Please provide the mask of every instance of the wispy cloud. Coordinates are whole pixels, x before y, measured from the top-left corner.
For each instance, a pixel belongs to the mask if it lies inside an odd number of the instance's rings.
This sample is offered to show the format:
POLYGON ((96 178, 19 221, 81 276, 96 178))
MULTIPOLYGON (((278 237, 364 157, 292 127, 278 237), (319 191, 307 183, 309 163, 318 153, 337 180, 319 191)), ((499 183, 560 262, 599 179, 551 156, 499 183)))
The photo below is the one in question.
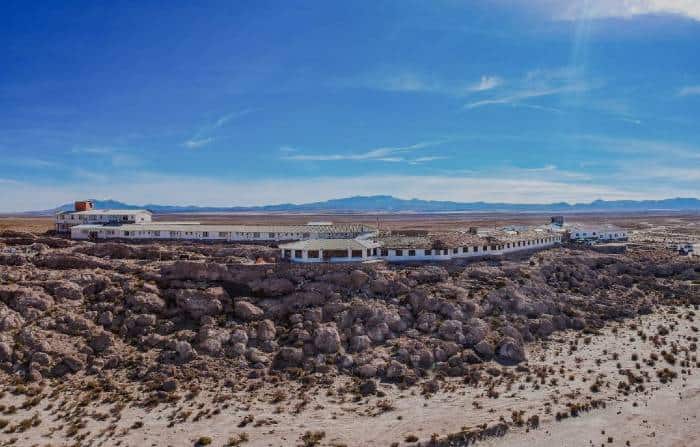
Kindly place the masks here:
POLYGON ((649 15, 675 15, 694 20, 700 21, 700 3, 696 0, 537 0, 547 10, 555 20, 573 21, 585 19, 595 19, 618 18, 629 19, 636 16, 649 15))
POLYGON ((197 140, 193 139, 188 140, 183 143, 187 148, 194 149, 202 147, 207 145, 214 141, 214 137, 208 137, 210 138, 205 138, 197 140))
POLYGON ((687 161, 700 159, 700 147, 681 142, 658 140, 635 138, 625 138, 583 134, 581 135, 571 135, 569 138, 586 142, 594 148, 618 154, 638 154, 650 157, 661 158, 666 159, 671 156, 687 161))
POLYGON ((686 86, 680 89, 679 93, 679 96, 683 96, 700 95, 700 85, 695 85, 691 86, 686 86))
POLYGON ((490 90, 495 88, 501 85, 503 81, 500 77, 496 76, 482 76, 480 81, 469 88, 470 91, 479 92, 490 90))
POLYGON ((245 116, 255 111, 255 109, 244 109, 242 110, 226 114, 221 116, 215 120, 200 127, 200 128, 193 136, 182 143, 183 146, 189 149, 197 149, 213 143, 217 139, 210 135, 230 122, 245 116))
POLYGON ((493 96, 467 103, 463 108, 472 109, 495 105, 507 105, 523 107, 560 113, 562 109, 536 104, 527 103, 524 101, 540 98, 564 94, 588 91, 592 86, 580 79, 580 75, 573 69, 567 68, 548 70, 536 70, 528 72, 522 79, 514 83, 512 88, 497 96, 493 96))
POLYGON ((494 89, 502 85, 504 81, 501 77, 494 75, 482 75, 478 81, 442 79, 433 75, 427 75, 419 72, 408 70, 385 70, 379 72, 360 75, 352 78, 342 80, 338 82, 342 87, 361 88, 392 92, 423 93, 431 93, 449 96, 460 97, 494 89))
POLYGON ((407 157, 406 154, 429 147, 436 146, 444 142, 442 141, 436 142, 423 142, 407 146, 385 147, 381 147, 363 152, 349 153, 304 154, 302 153, 296 153, 296 149, 289 151, 294 148, 285 147, 290 154, 282 157, 281 159, 299 161, 368 161, 370 160, 391 163, 398 163, 405 162, 411 164, 418 164, 443 158, 438 156, 407 157))
POLYGON ((13 157, 8 157, 3 159, 3 162, 9 165, 16 166, 34 168, 61 168, 65 166, 60 163, 52 161, 35 158, 25 158, 21 157, 17 158, 13 157))
POLYGON ((97 158, 105 160, 113 167, 133 167, 141 164, 141 159, 131 151, 125 149, 108 146, 85 146, 72 148, 70 152, 73 154, 97 158))

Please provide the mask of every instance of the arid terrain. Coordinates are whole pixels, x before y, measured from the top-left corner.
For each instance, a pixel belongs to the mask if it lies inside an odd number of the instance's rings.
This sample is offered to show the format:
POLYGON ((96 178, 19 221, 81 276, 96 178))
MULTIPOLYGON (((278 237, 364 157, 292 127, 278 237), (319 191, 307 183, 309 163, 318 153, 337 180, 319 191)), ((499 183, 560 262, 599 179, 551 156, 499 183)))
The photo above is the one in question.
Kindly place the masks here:
MULTIPOLYGON (((670 248, 674 243, 700 237, 699 216, 651 215, 577 216, 572 220, 613 222, 632 231, 626 252, 595 247, 564 246, 511 258, 415 264, 294 265, 277 261, 278 250, 267 246, 173 242, 163 243, 76 242, 49 234, 51 219, 0 217, 0 445, 171 446, 213 445, 218 446, 464 446, 476 443, 492 446, 547 445, 558 446, 623 445, 683 446, 700 444, 700 363, 697 357, 700 293, 700 258, 681 257, 670 248)), ((380 218, 382 228, 457 229, 467 227, 542 222, 545 216, 490 215, 387 215, 380 218)), ((206 222, 305 222, 309 220, 360 221, 376 225, 376 216, 216 216, 177 216, 206 222)))

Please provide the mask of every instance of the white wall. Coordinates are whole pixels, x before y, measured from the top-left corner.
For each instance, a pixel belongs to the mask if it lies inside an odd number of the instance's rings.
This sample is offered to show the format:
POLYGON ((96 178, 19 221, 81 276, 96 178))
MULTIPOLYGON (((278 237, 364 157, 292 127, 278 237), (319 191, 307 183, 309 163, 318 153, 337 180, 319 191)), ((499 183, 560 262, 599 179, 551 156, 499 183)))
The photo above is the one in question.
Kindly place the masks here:
MULTIPOLYGON (((561 242, 561 235, 556 236, 545 236, 537 239, 545 239, 541 242, 536 242, 536 240, 532 240, 530 245, 512 246, 508 249, 504 244, 503 248, 494 250, 488 244, 486 252, 483 248, 481 244, 478 251, 473 251, 473 247, 467 247, 466 253, 461 246, 457 249, 457 253, 453 253, 453 249, 447 249, 448 253, 445 255, 441 249, 438 254, 431 254, 432 250, 422 249, 415 249, 415 256, 408 256, 409 249, 389 249, 387 255, 383 255, 380 247, 377 256, 363 256, 363 258, 331 258, 329 262, 359 262, 367 260, 380 259, 392 262, 429 261, 448 261, 453 259, 468 258, 473 258, 485 256, 499 256, 510 253, 545 248, 553 246, 561 242), (401 250, 402 254, 398 255, 396 250, 401 250)), ((296 258, 292 257, 287 259, 293 262, 300 263, 314 263, 327 262, 322 257, 318 258, 307 258, 305 252, 302 258, 296 258)))

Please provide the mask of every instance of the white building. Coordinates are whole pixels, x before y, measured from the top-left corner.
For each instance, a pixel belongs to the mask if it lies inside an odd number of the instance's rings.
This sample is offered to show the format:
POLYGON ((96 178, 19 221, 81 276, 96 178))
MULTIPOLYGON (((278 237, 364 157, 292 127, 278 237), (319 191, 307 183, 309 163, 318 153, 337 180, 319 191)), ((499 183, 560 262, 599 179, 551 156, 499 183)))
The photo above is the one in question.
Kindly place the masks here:
POLYGON ((362 235, 374 235, 374 229, 360 224, 302 225, 231 225, 205 224, 181 222, 147 222, 120 225, 88 224, 73 226, 70 230, 72 239, 127 239, 144 240, 148 239, 212 241, 251 242, 274 242, 313 239, 352 239, 362 235))
POLYGON ((100 210, 92 209, 84 211, 71 211, 58 213, 55 218, 55 228, 58 233, 66 233, 70 232, 72 227, 79 225, 107 225, 130 224, 144 224, 152 221, 152 214, 150 211, 141 209, 133 210, 100 210))
POLYGON ((589 225, 573 224, 568 230, 569 238, 574 241, 585 242, 583 241, 598 242, 623 241, 628 239, 628 231, 616 226, 607 224, 603 225, 589 225))
POLYGON ((281 257, 292 262, 358 262, 381 259, 392 262, 431 261, 445 261, 456 259, 500 256, 521 251, 544 249, 560 244, 563 236, 559 233, 537 230, 519 234, 502 234, 500 238, 491 237, 483 238, 472 235, 452 235, 455 237, 444 237, 446 241, 420 237, 387 237, 374 241, 367 238, 359 238, 352 240, 311 240, 280 244, 281 257), (441 248, 434 248, 437 244, 441 248))

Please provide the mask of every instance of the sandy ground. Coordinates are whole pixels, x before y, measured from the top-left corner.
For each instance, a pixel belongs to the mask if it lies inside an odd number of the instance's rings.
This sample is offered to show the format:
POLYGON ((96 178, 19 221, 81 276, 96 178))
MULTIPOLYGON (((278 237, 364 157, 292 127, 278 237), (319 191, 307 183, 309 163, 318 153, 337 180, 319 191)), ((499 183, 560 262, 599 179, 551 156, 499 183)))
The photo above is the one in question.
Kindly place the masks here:
MULTIPOLYGON (((505 437, 483 441, 488 446, 519 446, 523 445, 562 446, 617 445, 681 446, 700 445, 700 429, 695 416, 700 412, 700 383, 694 349, 696 333, 693 309, 667 309, 636 320, 612 324, 599 335, 590 336, 571 332, 555 335, 551 340, 532 344, 528 347, 529 372, 490 364, 491 374, 484 372, 479 386, 465 384, 463 378, 449 378, 440 382, 439 392, 423 396, 419 386, 404 391, 391 384, 380 384, 379 389, 386 394, 353 401, 353 395, 337 391, 349 382, 344 378, 335 378, 330 386, 305 386, 296 382, 286 382, 280 386, 264 383, 256 391, 231 389, 214 384, 202 384, 203 392, 193 398, 148 410, 128 404, 123 407, 88 399, 85 391, 56 393, 54 398, 47 396, 35 408, 19 409, 26 397, 14 395, 8 386, 0 402, 7 425, 0 439, 2 445, 69 445, 82 438, 78 445, 110 446, 115 445, 192 446, 202 436, 210 437, 218 447, 244 434, 244 446, 271 446, 304 445, 303 437, 306 432, 323 432, 318 445, 339 446, 361 446, 412 445, 410 435, 426 442, 434 432, 438 437, 502 420, 513 426, 505 437), (557 421, 557 413, 569 415, 570 404, 586 405, 595 400, 605 401, 606 406, 557 421), (620 382, 628 383, 625 371, 631 371, 640 378, 643 389, 626 391, 618 387, 620 382), (530 430, 517 426, 514 412, 519 412, 522 421, 536 414, 541 422, 539 428, 530 430), (659 383, 656 372, 664 368, 677 373, 677 378, 666 384, 659 383), (34 416, 41 422, 23 432, 16 429, 19 423, 34 416), (667 336, 654 336, 661 324, 671 330, 667 336), (662 352, 675 352, 672 366, 663 356, 662 352), (652 367, 646 363, 654 354, 659 356, 652 367), (11 404, 19 408, 8 415, 11 404), (71 424, 80 428, 71 433, 71 424)), ((51 385, 43 393, 51 394, 51 385)))

